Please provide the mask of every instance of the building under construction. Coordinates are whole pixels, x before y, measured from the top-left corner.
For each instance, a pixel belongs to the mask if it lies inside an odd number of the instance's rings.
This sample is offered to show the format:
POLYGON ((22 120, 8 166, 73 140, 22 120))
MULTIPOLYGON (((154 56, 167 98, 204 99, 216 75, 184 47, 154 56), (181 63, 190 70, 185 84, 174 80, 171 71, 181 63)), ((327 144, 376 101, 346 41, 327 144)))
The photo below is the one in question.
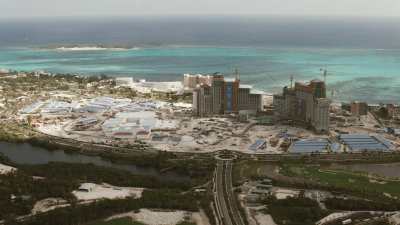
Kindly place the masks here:
POLYGON ((199 85, 204 84, 211 85, 212 83, 213 76, 212 75, 208 75, 196 74, 195 75, 189 74, 184 74, 183 83, 183 84, 185 91, 192 91, 199 85))
POLYGON ((278 95, 274 95, 273 104, 275 109, 275 113, 280 119, 291 120, 304 123, 314 128, 318 132, 327 132, 329 129, 329 112, 330 100, 326 98, 326 91, 325 82, 318 80, 313 80, 309 83, 304 83, 296 82, 294 86, 283 88, 283 93, 278 95))
POLYGON ((196 116, 203 116, 219 114, 224 114, 245 112, 247 114, 254 114, 261 110, 262 106, 262 93, 255 90, 250 85, 241 85, 238 76, 233 79, 225 79, 223 75, 219 74, 213 74, 211 85, 203 83, 197 86, 193 92, 193 114, 196 116))

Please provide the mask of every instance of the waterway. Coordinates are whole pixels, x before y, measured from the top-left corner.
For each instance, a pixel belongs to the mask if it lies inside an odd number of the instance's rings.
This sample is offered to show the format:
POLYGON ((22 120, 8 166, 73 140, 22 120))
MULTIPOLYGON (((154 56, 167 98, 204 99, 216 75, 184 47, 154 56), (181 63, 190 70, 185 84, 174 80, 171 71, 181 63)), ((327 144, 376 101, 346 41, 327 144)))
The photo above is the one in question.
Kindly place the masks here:
POLYGON ((156 169, 152 167, 143 167, 132 164, 124 164, 112 162, 98 156, 89 156, 76 153, 72 153, 61 150, 54 150, 50 151, 44 148, 33 146, 27 143, 14 143, 0 142, 0 153, 6 156, 13 162, 19 164, 26 164, 35 165, 46 164, 50 162, 80 163, 87 164, 91 164, 104 167, 125 170, 137 175, 144 175, 156 177, 162 180, 181 181, 186 181, 190 178, 171 171, 163 173, 161 173, 156 169))

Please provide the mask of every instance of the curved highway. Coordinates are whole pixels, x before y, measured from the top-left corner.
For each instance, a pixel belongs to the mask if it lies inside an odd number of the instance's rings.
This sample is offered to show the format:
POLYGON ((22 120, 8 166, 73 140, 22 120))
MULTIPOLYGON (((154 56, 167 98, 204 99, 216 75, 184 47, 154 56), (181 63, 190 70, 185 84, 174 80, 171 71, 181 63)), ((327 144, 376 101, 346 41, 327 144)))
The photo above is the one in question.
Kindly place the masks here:
POLYGON ((218 220, 221 224, 228 225, 245 225, 242 217, 238 207, 236 197, 233 191, 232 180, 232 160, 218 160, 214 180, 215 193, 216 209, 218 220))

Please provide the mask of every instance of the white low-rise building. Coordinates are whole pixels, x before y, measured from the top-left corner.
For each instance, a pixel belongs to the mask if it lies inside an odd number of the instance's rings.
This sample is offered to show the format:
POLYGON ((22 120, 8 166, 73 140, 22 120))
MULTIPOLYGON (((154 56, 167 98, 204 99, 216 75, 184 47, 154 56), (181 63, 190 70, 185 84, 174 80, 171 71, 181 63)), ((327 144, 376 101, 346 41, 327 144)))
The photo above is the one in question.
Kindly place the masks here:
POLYGON ((85 183, 81 184, 78 190, 82 192, 89 192, 93 191, 93 190, 96 186, 96 184, 92 183, 85 183))
POLYGON ((115 79, 116 85, 116 86, 121 87, 132 87, 134 82, 133 78, 131 77, 119 77, 115 79))
POLYGON ((37 113, 41 107, 45 104, 45 102, 39 101, 25 107, 19 111, 19 113, 24 114, 30 114, 37 113))
POLYGON ((153 111, 137 111, 133 112, 121 112, 116 114, 115 117, 107 120, 103 123, 102 128, 106 136, 115 138, 124 139, 145 139, 149 138, 152 131, 155 130, 173 130, 177 129, 178 122, 174 120, 162 120, 158 119, 156 113, 153 111))
POLYGON ((78 104, 77 102, 67 103, 69 102, 57 101, 50 101, 42 108, 41 113, 52 114, 61 114, 70 113, 73 109, 77 108, 78 104))
POLYGON ((150 94, 155 92, 160 93, 182 94, 184 89, 183 86, 182 82, 155 82, 139 81, 141 82, 137 82, 133 83, 132 88, 136 91, 143 94, 150 94))
POLYGON ((0 75, 5 75, 9 73, 10 71, 8 69, 0 68, 0 75))

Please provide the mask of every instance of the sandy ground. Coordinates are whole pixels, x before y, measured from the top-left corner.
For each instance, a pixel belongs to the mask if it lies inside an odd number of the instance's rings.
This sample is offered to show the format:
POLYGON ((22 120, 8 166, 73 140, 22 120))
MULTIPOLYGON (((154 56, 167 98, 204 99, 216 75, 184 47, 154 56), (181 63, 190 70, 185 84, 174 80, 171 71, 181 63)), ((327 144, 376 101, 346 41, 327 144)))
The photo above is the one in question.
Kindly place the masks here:
MULTIPOLYGON (((153 140, 151 135, 144 139, 145 142, 162 151, 186 152, 212 152, 225 149, 250 154, 281 154, 286 152, 280 146, 284 139, 281 134, 286 133, 299 138, 326 138, 326 135, 317 135, 306 129, 279 124, 271 126, 263 125, 254 125, 256 121, 250 119, 247 123, 240 123, 236 119, 215 117, 211 118, 193 118, 188 114, 181 114, 181 112, 187 110, 190 104, 180 103, 175 103, 175 107, 171 106, 166 102, 140 98, 136 98, 131 102, 130 100, 114 98, 115 104, 109 109, 95 113, 77 113, 55 114, 41 113, 42 117, 37 123, 38 127, 37 130, 50 135, 73 139, 86 142, 103 143, 109 143, 111 140, 104 132, 101 127, 103 122, 111 117, 116 112, 131 115, 130 118, 137 118, 137 115, 133 116, 129 108, 124 108, 128 103, 135 108, 139 109, 141 113, 145 113, 149 108, 146 104, 152 105, 156 108, 151 109, 152 113, 156 113, 157 116, 151 116, 151 118, 165 125, 169 128, 176 128, 178 129, 166 130, 161 129, 154 132, 169 137, 162 140, 156 138, 153 140), (77 120, 76 115, 79 119, 83 116, 91 117, 93 116, 99 118, 99 123, 82 131, 73 130, 73 126, 77 120), (259 139, 267 141, 267 148, 254 151, 248 148, 259 139), (275 147, 271 146, 270 139, 277 139, 278 143, 275 147)), ((341 127, 340 130, 347 131, 351 133, 365 133, 376 132, 375 125, 379 124, 371 114, 361 117, 361 121, 355 121, 364 125, 364 126, 341 127)), ((84 96, 72 95, 67 98, 73 97, 75 102, 79 102, 84 105, 92 101, 92 97, 101 97, 96 95, 90 96, 84 96)), ((120 142, 112 140, 114 143, 121 144, 134 141, 133 137, 120 142)), ((271 101, 272 96, 268 95, 262 100, 269 104, 271 101)), ((400 145, 400 139, 397 139, 392 136, 384 135, 390 137, 400 145)), ((20 114, 23 118, 27 115, 20 114)), ((53 101, 48 99, 47 103, 53 101)))
POLYGON ((259 211, 265 208, 265 206, 250 207, 246 207, 245 205, 245 209, 247 216, 247 220, 248 218, 249 225, 276 225, 276 224, 273 219, 269 214, 265 214, 259 211))
POLYGON ((276 224, 273 219, 269 214, 256 213, 255 218, 257 221, 258 225, 276 225, 276 224))
POLYGON ((116 219, 114 218, 131 217, 133 220, 138 221, 144 223, 148 225, 175 225, 182 221, 187 217, 191 217, 191 213, 184 211, 157 211, 146 209, 141 209, 139 213, 132 212, 121 214, 111 217, 106 220, 116 219))
POLYGON ((316 222, 317 225, 322 224, 324 224, 337 219, 351 215, 354 212, 341 212, 337 213, 333 213, 327 216, 316 222))
POLYGON ((282 188, 274 188, 272 192, 274 192, 273 193, 277 199, 285 199, 289 197, 294 197, 298 196, 299 192, 300 191, 288 189, 282 188))
MULTIPOLYGON (((176 116, 167 114, 161 117, 166 120, 176 121, 177 129, 172 136, 182 137, 181 141, 172 140, 169 138, 165 138, 168 140, 154 141, 151 138, 145 141, 160 150, 166 151, 189 152, 211 152, 224 149, 249 153, 281 153, 278 149, 269 147, 265 150, 260 150, 256 152, 248 149, 250 145, 259 139, 267 139, 277 134, 283 129, 288 129, 285 127, 276 127, 256 126, 248 131, 248 128, 253 127, 252 123, 240 123, 235 120, 224 118, 192 118, 185 116, 176 116)), ((57 120, 52 120, 59 115, 49 115, 43 114, 44 117, 50 116, 50 120, 45 123, 40 121, 37 130, 46 134, 59 137, 75 139, 80 141, 102 143, 108 140, 102 131, 84 132, 86 131, 75 131, 71 130, 74 119, 63 118, 61 121, 57 120)), ((171 132, 163 130, 162 134, 171 137, 171 132)), ((102 113, 97 113, 96 117, 103 117, 102 113)), ((160 109, 154 111, 160 113, 160 109)))
POLYGON ((120 187, 118 187, 106 184, 101 184, 103 185, 96 185, 92 191, 88 192, 78 191, 74 191, 72 192, 76 197, 78 200, 89 201, 87 200, 106 199, 111 199, 124 198, 132 196, 136 198, 140 198, 142 196, 143 188, 120 187))
POLYGON ((400 213, 397 213, 393 215, 389 218, 389 221, 391 221, 393 225, 394 224, 400 224, 400 213))
POLYGON ((46 134, 53 136, 62 137, 68 137, 62 129, 62 124, 48 124, 46 125, 40 125, 42 126, 38 127, 38 131, 43 133, 46 134))
POLYGON ((192 220, 196 222, 197 225, 210 225, 210 222, 207 216, 203 210, 199 210, 201 211, 197 213, 192 213, 192 220))
MULTIPOLYGON (((281 136, 276 146, 272 147, 269 142, 273 138, 277 137, 277 135, 283 132, 293 135, 305 138, 311 138, 316 135, 311 132, 301 128, 292 127, 284 125, 268 126, 255 125, 255 121, 251 120, 247 123, 240 123, 234 119, 213 117, 215 118, 192 118, 188 116, 176 115, 169 113, 165 113, 165 110, 180 110, 166 106, 162 109, 155 109, 154 112, 161 114, 160 119, 167 121, 174 121, 171 125, 176 126, 177 130, 172 132, 168 131, 156 131, 167 138, 153 140, 152 138, 144 140, 155 148, 164 151, 189 152, 212 152, 224 149, 252 154, 261 154, 265 153, 274 154, 283 154, 280 144, 283 140, 281 136), (259 139, 268 141, 267 148, 254 151, 248 148, 259 139), (175 136, 175 139, 170 138, 175 136)), ((61 122, 57 120, 48 124, 41 123, 38 129, 41 132, 51 135, 79 140, 79 141, 101 143, 107 142, 108 138, 101 129, 97 130, 76 131, 72 129, 75 119, 64 118, 61 122)), ((101 113, 96 113, 96 117, 101 118, 100 121, 108 118, 101 113)), ((128 113, 121 109, 121 113, 128 113)), ((317 136, 321 138, 326 136, 317 136)), ((117 106, 115 109, 120 110, 117 106)))
POLYGON ((17 169, 13 167, 2 164, 0 164, 0 174, 6 174, 16 171, 17 169))
POLYGON ((71 205, 67 203, 67 201, 61 198, 48 198, 46 199, 41 200, 37 202, 36 202, 32 210, 32 214, 42 213, 45 212, 53 210, 57 208, 66 207, 71 205))

